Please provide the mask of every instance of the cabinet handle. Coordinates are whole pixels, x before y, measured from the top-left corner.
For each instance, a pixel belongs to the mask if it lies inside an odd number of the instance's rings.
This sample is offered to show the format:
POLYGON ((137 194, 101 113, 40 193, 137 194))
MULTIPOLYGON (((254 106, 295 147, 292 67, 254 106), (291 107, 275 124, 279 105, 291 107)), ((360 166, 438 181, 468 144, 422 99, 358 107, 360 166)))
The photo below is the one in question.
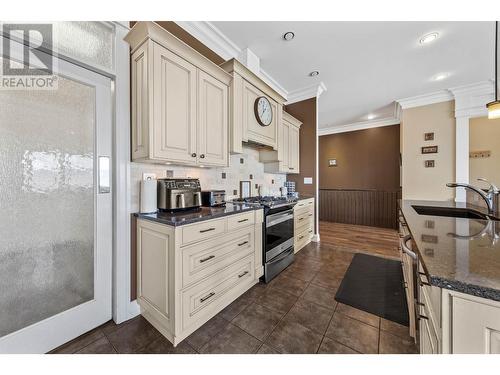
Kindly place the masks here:
POLYGON ((310 230, 309 233, 312 233, 314 231, 310 230))
POLYGON ((425 304, 421 302, 415 301, 415 304, 419 306, 425 307, 425 304))
POLYGON ((300 236, 299 239, 299 240, 304 238, 304 236, 300 236))
POLYGON ((249 220, 248 218, 240 220, 237 222, 240 223, 245 222, 249 220))
POLYGON ((307 216, 311 217, 314 215, 312 214, 310 214, 307 216))
POLYGON ((199 262, 202 263, 214 258, 215 258, 215 255, 211 255, 206 258, 200 260, 199 262))
POLYGON ((417 317, 418 320, 424 319, 425 320, 429 320, 429 318, 423 315, 418 315, 418 319, 417 317))
POLYGON ((238 275, 238 278, 240 278, 244 276, 250 272, 248 271, 243 272, 242 274, 238 275))
POLYGON ((402 282, 403 288, 407 289, 408 287, 407 282, 405 281, 402 282))
POLYGON ((192 157, 196 157, 198 155, 196 153, 192 153, 191 155, 192 157))
POLYGON ((202 158, 205 158, 205 156, 206 155, 202 154, 201 153, 200 158, 204 159, 202 158))
POLYGON ((202 298, 200 298, 200 302, 202 302, 202 303, 209 299, 215 295, 215 292, 212 292, 210 293, 206 296, 202 298))
POLYGON ((296 168, 292 167, 289 167, 290 170, 294 170, 296 168))
POLYGON ((304 218, 302 216, 300 219, 299 217, 299 221, 303 220, 304 218))
POLYGON ((238 244, 238 246, 242 246, 248 243, 248 241, 244 241, 244 242, 238 244))
POLYGON ((203 233, 215 230, 215 228, 209 228, 207 229, 198 231, 201 233, 203 233))

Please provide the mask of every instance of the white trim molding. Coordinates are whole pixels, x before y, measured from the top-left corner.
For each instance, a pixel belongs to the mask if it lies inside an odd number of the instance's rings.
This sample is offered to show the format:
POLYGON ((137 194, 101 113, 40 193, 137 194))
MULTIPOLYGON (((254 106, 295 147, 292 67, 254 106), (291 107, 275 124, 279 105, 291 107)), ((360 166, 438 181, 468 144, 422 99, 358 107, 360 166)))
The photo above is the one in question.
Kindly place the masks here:
POLYGON ((288 92, 286 105, 290 104, 311 98, 315 97, 317 98, 324 92, 328 90, 324 82, 319 82, 321 83, 308 86, 303 88, 288 92))
POLYGON ((453 95, 449 90, 445 89, 439 91, 400 99, 395 101, 400 105, 402 109, 417 107, 436 103, 449 101, 454 99, 453 95))
POLYGON ((318 135, 321 136, 327 135, 347 132, 387 126, 400 124, 401 110, 401 106, 396 102, 394 102, 393 109, 393 115, 391 116, 380 119, 376 119, 351 123, 338 126, 329 126, 318 129, 318 135))

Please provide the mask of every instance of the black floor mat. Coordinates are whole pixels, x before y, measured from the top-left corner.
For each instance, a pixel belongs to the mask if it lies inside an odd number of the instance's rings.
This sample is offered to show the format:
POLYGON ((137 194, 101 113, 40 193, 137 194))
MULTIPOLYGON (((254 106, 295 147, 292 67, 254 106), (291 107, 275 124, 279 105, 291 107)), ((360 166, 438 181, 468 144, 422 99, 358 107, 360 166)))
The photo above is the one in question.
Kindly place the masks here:
POLYGON ((398 261, 362 254, 355 254, 349 267, 340 285, 335 297, 337 301, 368 312, 389 320, 408 326, 408 310, 403 282, 403 277, 401 263, 398 261))

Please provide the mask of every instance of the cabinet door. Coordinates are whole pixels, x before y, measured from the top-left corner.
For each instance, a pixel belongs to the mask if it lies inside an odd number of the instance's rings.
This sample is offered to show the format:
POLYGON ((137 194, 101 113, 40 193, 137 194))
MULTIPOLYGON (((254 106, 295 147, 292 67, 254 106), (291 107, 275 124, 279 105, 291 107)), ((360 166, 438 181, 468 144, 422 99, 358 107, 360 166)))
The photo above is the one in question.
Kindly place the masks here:
POLYGON ((154 117, 151 139, 153 146, 151 158, 158 160, 196 164, 196 105, 197 71, 196 67, 158 44, 154 44, 153 76, 149 78, 153 85, 153 109, 154 117))
POLYGON ((481 303, 479 299, 471 300, 453 295, 452 300, 451 334, 452 340, 452 353, 467 354, 500 354, 500 304, 491 302, 492 304, 481 303))
POLYGON ((224 84, 206 73, 200 70, 198 81, 198 163, 202 165, 221 166, 226 166, 228 162, 228 87, 224 84))
POLYGON ((135 160, 145 159, 149 157, 149 99, 148 74, 149 56, 152 47, 152 43, 148 41, 141 46, 132 56, 131 67, 131 76, 132 84, 131 88, 132 104, 132 116, 131 120, 132 130, 131 136, 132 146, 132 159, 135 160))
POLYGON ((299 173, 299 129, 294 126, 289 126, 289 161, 288 165, 289 167, 290 173, 299 173))

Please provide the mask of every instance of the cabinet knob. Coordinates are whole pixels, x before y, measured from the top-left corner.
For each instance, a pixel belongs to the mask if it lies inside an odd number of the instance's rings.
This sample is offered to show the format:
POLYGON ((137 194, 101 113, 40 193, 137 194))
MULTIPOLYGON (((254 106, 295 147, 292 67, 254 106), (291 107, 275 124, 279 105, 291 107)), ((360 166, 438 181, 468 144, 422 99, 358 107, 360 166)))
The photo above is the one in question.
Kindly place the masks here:
POLYGON ((205 156, 206 155, 202 154, 201 153, 200 158, 204 159, 202 158, 205 158, 205 156))
POLYGON ((196 157, 198 155, 196 153, 192 153, 191 155, 192 157, 196 157))

